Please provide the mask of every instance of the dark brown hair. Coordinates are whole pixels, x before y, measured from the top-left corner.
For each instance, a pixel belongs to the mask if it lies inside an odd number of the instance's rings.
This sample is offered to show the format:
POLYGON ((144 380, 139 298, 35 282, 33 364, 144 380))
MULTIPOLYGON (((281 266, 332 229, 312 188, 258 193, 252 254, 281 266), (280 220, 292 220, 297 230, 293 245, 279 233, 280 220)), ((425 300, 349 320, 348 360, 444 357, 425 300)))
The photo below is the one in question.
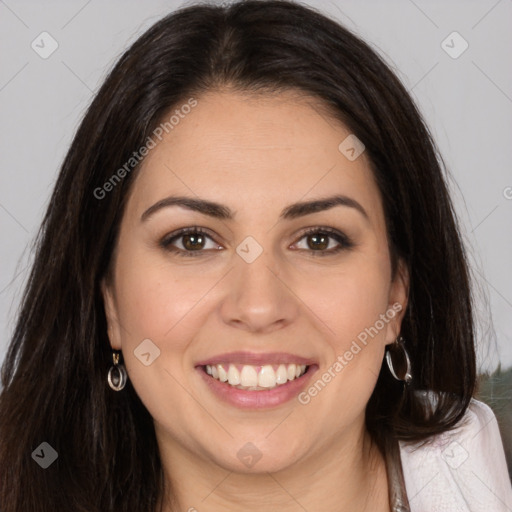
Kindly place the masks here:
POLYGON ((109 268, 125 200, 138 168, 127 174, 103 199, 94 194, 145 142, 171 108, 206 91, 228 86, 238 91, 252 93, 298 90, 318 99, 364 143, 383 201, 394 270, 400 257, 410 273, 409 301, 401 329, 413 364, 414 381, 403 391, 384 365, 366 413, 368 430, 379 445, 385 435, 404 440, 422 440, 453 427, 462 417, 475 390, 475 363, 472 306, 466 259, 446 185, 444 169, 429 132, 406 89, 375 51, 346 29, 309 7, 286 1, 247 0, 226 6, 189 5, 157 22, 128 49, 110 73, 88 109, 64 161, 37 240, 35 258, 3 369, 0 401, 0 509, 5 512, 70 510, 88 512, 153 511, 162 492, 163 475, 152 419, 130 384, 119 394, 108 388, 106 378, 112 355, 99 283, 109 268), (58 451, 58 459, 44 471, 33 461, 30 454, 44 441, 58 451), (439 394, 438 404, 431 412, 414 392, 427 389, 439 394))

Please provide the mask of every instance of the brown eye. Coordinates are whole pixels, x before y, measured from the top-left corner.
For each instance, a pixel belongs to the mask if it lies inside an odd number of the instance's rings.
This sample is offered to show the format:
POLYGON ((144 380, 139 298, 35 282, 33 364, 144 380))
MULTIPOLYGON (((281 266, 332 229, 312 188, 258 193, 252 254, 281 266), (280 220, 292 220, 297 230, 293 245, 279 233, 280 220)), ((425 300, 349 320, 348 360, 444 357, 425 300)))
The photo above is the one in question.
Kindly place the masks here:
POLYGON ((354 243, 344 234, 332 228, 325 228, 317 227, 308 230, 304 233, 297 244, 301 244, 300 240, 306 239, 306 247, 297 247, 314 255, 326 256, 335 254, 345 249, 349 249, 354 247, 354 243))
POLYGON ((203 249, 205 242, 205 237, 201 234, 186 234, 182 236, 182 243, 185 249, 193 251, 194 250, 203 249))
POLYGON ((207 254, 212 250, 219 250, 221 248, 206 231, 199 227, 195 227, 191 228, 185 228, 180 230, 165 237, 160 243, 163 248, 180 256, 199 256, 207 254))
POLYGON ((322 234, 307 235, 308 245, 312 250, 322 250, 327 248, 329 244, 329 237, 322 234))

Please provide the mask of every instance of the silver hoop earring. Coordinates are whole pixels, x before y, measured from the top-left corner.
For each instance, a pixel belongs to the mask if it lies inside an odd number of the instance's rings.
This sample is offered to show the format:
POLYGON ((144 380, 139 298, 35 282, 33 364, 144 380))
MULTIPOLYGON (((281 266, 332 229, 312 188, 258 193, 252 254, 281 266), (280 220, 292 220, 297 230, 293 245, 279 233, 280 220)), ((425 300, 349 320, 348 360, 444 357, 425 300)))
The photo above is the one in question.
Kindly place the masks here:
POLYGON ((114 365, 109 368, 108 375, 108 383, 111 388, 115 391, 121 391, 125 387, 127 380, 127 373, 123 365, 119 363, 119 353, 113 352, 113 361, 114 365))
POLYGON ((411 363, 405 345, 404 339, 400 335, 393 344, 388 345, 386 353, 386 360, 390 371, 392 375, 396 380, 405 382, 408 385, 412 380, 411 363))

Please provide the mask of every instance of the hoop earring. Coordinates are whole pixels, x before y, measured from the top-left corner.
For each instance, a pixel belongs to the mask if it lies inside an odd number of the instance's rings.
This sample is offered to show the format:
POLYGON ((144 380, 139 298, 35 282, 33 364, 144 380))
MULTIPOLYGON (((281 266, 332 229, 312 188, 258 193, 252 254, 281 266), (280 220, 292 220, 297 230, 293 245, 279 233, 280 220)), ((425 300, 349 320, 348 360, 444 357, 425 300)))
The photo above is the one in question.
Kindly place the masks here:
POLYGON ((110 367, 107 378, 110 388, 116 391, 121 391, 125 387, 127 380, 127 373, 123 364, 119 364, 119 353, 113 352, 113 361, 114 365, 110 367))
POLYGON ((396 380, 404 382, 408 385, 412 380, 411 363, 405 345, 405 340, 399 335, 393 344, 389 345, 386 351, 386 358, 387 364, 392 375, 396 380))

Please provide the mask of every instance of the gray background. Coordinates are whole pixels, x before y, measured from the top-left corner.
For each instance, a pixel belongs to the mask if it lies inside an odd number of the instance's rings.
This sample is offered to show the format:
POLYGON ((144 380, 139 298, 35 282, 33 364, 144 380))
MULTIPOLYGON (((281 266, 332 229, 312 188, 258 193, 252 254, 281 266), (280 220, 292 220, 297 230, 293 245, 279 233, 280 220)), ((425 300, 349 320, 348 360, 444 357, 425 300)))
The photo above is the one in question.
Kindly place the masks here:
MULTIPOLYGON (((477 289, 479 367, 492 372, 500 362, 504 368, 512 366, 512 89, 511 51, 512 47, 512 0, 446 1, 406 0, 381 1, 309 0, 309 4, 332 16, 363 37, 388 61, 417 101, 432 131, 453 178, 451 186, 470 256, 477 289), (469 43, 468 49, 454 60, 440 45, 455 30, 469 43)), ((0 179, 0 361, 4 358, 31 258, 30 246, 40 223, 60 165, 81 117, 106 74, 123 50, 154 22, 183 3, 172 1, 30 1, 0 0, 0 124, 1 140, 0 179), (47 31, 58 43, 58 49, 46 60, 30 47, 33 40, 41 46, 39 34, 47 31)), ((456 51, 462 48, 460 41, 448 38, 447 43, 456 51)))

